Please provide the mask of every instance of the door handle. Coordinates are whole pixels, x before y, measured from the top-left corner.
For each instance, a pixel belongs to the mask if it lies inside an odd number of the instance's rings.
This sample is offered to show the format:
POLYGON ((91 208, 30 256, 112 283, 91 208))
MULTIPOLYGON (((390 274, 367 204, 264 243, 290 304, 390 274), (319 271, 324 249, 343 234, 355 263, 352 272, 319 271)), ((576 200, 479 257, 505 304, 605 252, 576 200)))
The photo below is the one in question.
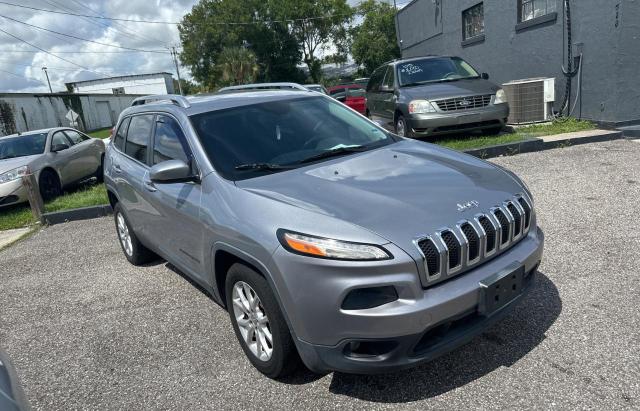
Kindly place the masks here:
POLYGON ((152 192, 156 192, 157 190, 154 183, 150 180, 146 178, 143 179, 143 184, 146 190, 152 192))
POLYGON ((119 164, 114 164, 114 166, 113 166, 116 173, 121 173, 122 171, 122 170, 119 164))

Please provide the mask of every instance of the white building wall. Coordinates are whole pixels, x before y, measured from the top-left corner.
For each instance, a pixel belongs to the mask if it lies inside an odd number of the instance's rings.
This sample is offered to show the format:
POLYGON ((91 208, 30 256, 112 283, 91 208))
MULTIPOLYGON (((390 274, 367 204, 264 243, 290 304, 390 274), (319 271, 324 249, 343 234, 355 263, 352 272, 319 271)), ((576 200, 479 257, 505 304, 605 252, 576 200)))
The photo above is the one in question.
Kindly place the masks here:
POLYGON ((158 75, 158 76, 147 78, 142 78, 138 77, 129 79, 125 78, 119 79, 111 79, 97 80, 89 82, 85 82, 74 85, 74 92, 82 94, 84 93, 91 94, 113 94, 113 89, 118 88, 124 88, 124 94, 129 94, 133 95, 138 94, 142 95, 157 94, 172 94, 174 91, 172 77, 169 75, 158 75))

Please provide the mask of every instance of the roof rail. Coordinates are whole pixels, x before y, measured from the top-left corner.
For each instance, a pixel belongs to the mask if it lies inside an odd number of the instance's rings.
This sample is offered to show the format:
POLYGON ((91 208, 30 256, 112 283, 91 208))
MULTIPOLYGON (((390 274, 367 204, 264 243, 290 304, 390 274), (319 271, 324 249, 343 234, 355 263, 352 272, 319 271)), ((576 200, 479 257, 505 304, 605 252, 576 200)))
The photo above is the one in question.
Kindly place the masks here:
POLYGON ((142 105, 152 102, 156 102, 167 101, 179 106, 183 108, 188 108, 192 106, 187 99, 183 96, 174 94, 166 94, 164 95, 151 95, 139 97, 133 100, 131 106, 135 106, 142 105))
POLYGON ((259 83, 225 87, 220 89, 219 92, 225 92, 241 90, 262 90, 285 89, 290 89, 304 91, 311 91, 303 86, 297 83, 289 82, 275 82, 273 83, 259 83))

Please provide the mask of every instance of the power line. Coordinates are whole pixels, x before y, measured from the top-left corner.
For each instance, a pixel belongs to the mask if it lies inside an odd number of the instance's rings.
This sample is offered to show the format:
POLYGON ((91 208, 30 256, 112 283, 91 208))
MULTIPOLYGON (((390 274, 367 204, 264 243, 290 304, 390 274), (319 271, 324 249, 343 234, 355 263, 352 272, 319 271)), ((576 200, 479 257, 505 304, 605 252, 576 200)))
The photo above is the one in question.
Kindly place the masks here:
POLYGON ((38 79, 26 76, 11 72, 6 70, 0 69, 0 73, 1 72, 18 77, 33 81, 36 81, 42 83, 43 85, 47 84, 42 81, 38 79))
POLYGON ((58 32, 53 30, 48 29, 28 23, 17 20, 10 17, 6 16, 0 14, 0 16, 11 21, 44 31, 71 38, 78 40, 96 44, 104 46, 111 47, 133 51, 153 53, 167 54, 167 51, 155 50, 144 50, 135 48, 127 47, 106 43, 99 42, 83 38, 76 36, 58 32))
MULTIPOLYGON (((147 52, 145 51, 56 51, 57 54, 111 54, 130 53, 134 53, 147 52)), ((30 50, 0 50, 0 53, 38 53, 38 51, 30 50)), ((163 54, 170 54, 170 52, 168 51, 163 54)))

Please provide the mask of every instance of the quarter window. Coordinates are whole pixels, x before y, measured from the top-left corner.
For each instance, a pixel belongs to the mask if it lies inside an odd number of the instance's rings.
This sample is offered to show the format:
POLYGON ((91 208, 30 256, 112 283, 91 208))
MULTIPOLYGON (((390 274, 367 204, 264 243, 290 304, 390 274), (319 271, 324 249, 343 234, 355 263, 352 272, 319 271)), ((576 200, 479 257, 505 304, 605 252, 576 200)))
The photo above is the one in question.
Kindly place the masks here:
POLYGON ((156 123, 156 127, 153 152, 153 165, 166 161, 176 159, 181 160, 188 164, 189 161, 188 150, 186 146, 186 142, 185 137, 179 125, 173 118, 165 116, 158 116, 156 123))
POLYGON ((147 163, 147 155, 148 139, 150 135, 153 119, 153 115, 141 115, 132 117, 128 130, 125 146, 125 153, 131 157, 143 163, 147 163))
POLYGON ((467 40, 484 34, 484 16, 483 3, 480 3, 468 9, 467 9, 462 12, 463 30, 463 40, 467 40))
POLYGON ((125 136, 130 122, 130 117, 126 117, 121 123, 113 139, 113 143, 115 147, 122 151, 123 149, 125 136))
POLYGON ((556 11, 556 0, 519 0, 519 21, 522 22, 528 21, 554 12, 556 11))
POLYGON ((80 144, 81 142, 85 141, 89 138, 73 130, 65 130, 64 132, 74 145, 76 144, 80 144))

